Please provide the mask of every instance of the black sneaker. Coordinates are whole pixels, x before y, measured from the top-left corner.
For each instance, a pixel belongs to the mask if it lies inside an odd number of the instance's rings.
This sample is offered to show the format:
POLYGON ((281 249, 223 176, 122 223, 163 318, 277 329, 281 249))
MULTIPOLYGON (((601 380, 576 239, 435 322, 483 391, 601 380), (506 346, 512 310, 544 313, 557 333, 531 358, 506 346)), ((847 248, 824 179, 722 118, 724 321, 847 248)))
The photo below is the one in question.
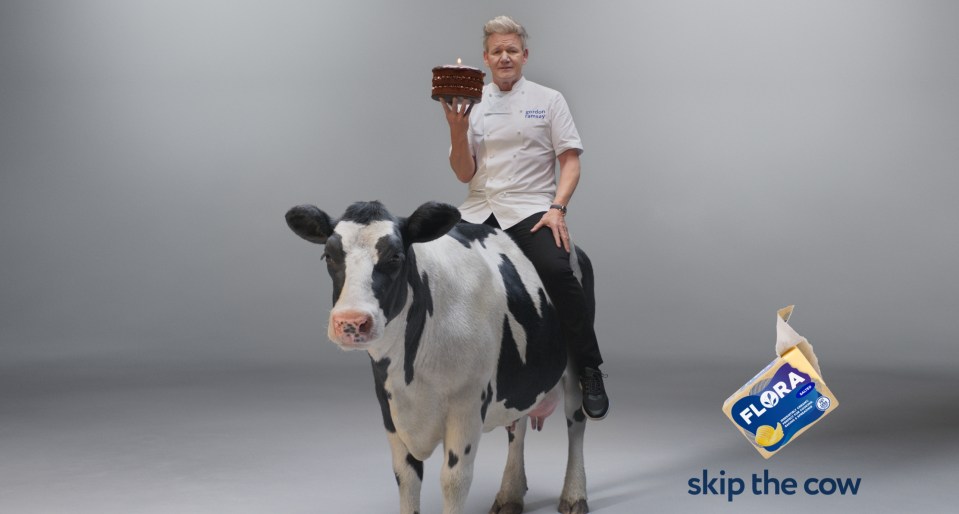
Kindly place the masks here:
POLYGON ((603 379, 606 375, 602 373, 597 369, 586 367, 580 376, 580 384, 583 392, 582 409, 584 413, 590 418, 596 420, 600 420, 605 418, 608 412, 609 406, 609 400, 606 394, 603 379))

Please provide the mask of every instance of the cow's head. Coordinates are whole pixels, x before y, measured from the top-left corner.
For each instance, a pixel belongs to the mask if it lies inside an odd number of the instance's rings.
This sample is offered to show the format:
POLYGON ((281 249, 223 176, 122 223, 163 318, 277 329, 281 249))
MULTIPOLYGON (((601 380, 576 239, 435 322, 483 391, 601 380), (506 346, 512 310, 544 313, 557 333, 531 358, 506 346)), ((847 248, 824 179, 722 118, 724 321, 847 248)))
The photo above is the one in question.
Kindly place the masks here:
POLYGON ((330 314, 328 337, 343 349, 366 349, 381 336, 387 323, 401 312, 407 300, 410 273, 416 273, 416 264, 409 245, 431 241, 447 233, 460 219, 459 211, 453 206, 434 202, 424 203, 407 218, 397 218, 390 214, 380 202, 358 202, 350 206, 338 221, 334 221, 325 213, 313 205, 295 206, 286 213, 287 224, 297 235, 310 242, 325 245, 324 259, 333 282, 333 308, 330 314))

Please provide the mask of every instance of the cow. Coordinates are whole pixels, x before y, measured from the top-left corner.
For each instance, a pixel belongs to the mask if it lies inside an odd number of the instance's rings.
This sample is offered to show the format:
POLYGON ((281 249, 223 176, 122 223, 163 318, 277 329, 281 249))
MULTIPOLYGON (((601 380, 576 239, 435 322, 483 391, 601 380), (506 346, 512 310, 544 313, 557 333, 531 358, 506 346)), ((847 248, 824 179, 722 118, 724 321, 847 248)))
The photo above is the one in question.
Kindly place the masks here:
MULTIPOLYGON (((288 210, 285 220, 294 233, 309 242, 325 245, 323 257, 333 282, 333 306, 329 317, 328 338, 342 349, 366 351, 371 359, 375 390, 392 453, 392 464, 399 490, 401 514, 416 514, 419 510, 424 461, 443 443, 441 482, 445 514, 461 513, 470 486, 481 433, 507 426, 509 445, 505 471, 490 514, 521 514, 526 486, 523 450, 527 419, 538 430, 564 394, 569 443, 567 469, 558 509, 565 514, 588 513, 583 452, 585 416, 581 410, 582 393, 559 330, 557 315, 532 264, 505 232, 488 226, 461 222, 457 207, 434 202, 423 203, 408 218, 395 218, 380 202, 354 202, 337 221, 313 205, 299 205, 288 210)), ((591 263, 583 251, 573 248, 573 267, 588 294, 590 317, 594 316, 591 263)))

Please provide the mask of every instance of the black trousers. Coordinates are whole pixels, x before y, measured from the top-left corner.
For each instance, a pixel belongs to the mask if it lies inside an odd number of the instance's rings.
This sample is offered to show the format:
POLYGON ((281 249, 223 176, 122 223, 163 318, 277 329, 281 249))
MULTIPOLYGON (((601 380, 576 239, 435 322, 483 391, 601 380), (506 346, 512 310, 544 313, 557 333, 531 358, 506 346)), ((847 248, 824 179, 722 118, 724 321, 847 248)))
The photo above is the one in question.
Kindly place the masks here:
MULTIPOLYGON (((557 247, 550 227, 542 227, 532 234, 530 230, 542 217, 545 211, 533 215, 505 230, 517 244, 535 267, 558 313, 561 323, 561 331, 576 369, 581 372, 584 367, 598 368, 603 361, 599 349, 592 321, 588 313, 587 300, 583 287, 574 275, 570 262, 570 254, 562 247, 557 247)), ((494 227, 501 228, 493 214, 484 223, 494 227)))

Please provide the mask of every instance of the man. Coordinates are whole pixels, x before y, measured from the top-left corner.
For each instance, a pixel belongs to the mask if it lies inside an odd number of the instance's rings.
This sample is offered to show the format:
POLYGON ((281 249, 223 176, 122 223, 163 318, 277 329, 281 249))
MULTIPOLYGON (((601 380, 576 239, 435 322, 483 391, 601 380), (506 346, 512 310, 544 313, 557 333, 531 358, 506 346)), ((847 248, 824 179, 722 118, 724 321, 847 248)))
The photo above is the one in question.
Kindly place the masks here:
POLYGON ((522 72, 528 58, 526 29, 510 17, 500 15, 484 25, 484 62, 491 72, 492 82, 484 87, 482 103, 474 105, 456 97, 451 105, 442 100, 451 135, 450 164, 458 179, 469 184, 468 198, 459 208, 464 220, 503 228, 517 243, 536 268, 560 316, 562 329, 583 389, 583 412, 592 419, 601 419, 607 415, 609 404, 599 367, 602 361, 592 324, 588 319, 584 290, 573 274, 569 260, 570 240, 565 220, 568 206, 579 179, 582 145, 565 100, 561 93, 524 79, 522 72), (560 165, 559 183, 554 179, 557 158, 560 165))

